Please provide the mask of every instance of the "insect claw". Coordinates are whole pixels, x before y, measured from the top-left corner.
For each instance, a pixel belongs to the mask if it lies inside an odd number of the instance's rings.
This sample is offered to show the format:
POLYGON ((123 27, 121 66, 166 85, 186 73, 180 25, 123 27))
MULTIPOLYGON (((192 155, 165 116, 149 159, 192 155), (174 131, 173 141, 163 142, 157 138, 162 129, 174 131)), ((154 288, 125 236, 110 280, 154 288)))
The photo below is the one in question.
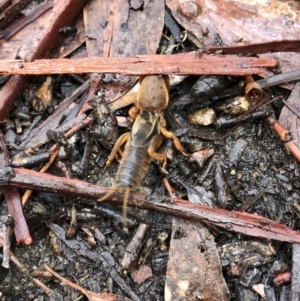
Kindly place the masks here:
POLYGON ((160 168, 161 173, 166 174, 166 175, 169 174, 167 170, 163 167, 160 168))

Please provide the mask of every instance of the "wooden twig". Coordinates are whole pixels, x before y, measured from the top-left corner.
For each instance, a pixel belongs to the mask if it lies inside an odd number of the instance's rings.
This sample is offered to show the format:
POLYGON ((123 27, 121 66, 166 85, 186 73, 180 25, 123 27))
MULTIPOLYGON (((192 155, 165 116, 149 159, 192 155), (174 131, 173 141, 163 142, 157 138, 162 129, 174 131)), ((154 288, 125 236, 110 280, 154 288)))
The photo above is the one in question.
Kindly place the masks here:
MULTIPOLYGON (((146 194, 132 193, 127 206, 136 206, 142 209, 155 210, 190 220, 203 221, 227 230, 257 237, 295 243, 300 243, 300 233, 292 230, 285 226, 267 218, 256 215, 243 212, 230 211, 201 205, 196 205, 180 199, 175 199, 175 204, 152 202, 146 201, 146 194)), ((41 173, 31 170, 17 168, 13 170, 16 176, 8 182, 8 187, 14 187, 32 189, 43 191, 60 193, 75 196, 79 196, 88 198, 97 199, 107 193, 110 188, 85 182, 77 179, 69 179, 41 173)), ((123 196, 119 193, 114 193, 110 198, 109 202, 119 205, 123 203, 123 196)))
POLYGON ((195 53, 183 53, 179 54, 165 56, 159 55, 140 55, 132 58, 122 57, 107 57, 109 58, 96 57, 76 59, 60 59, 36 60, 33 62, 28 62, 5 60, 0 60, 0 73, 7 74, 39 75, 44 74, 93 73, 119 73, 127 75, 166 74, 188 75, 192 74, 199 75, 226 75, 239 76, 264 73, 264 68, 273 68, 277 66, 277 61, 272 58, 262 58, 229 56, 219 56, 195 53))

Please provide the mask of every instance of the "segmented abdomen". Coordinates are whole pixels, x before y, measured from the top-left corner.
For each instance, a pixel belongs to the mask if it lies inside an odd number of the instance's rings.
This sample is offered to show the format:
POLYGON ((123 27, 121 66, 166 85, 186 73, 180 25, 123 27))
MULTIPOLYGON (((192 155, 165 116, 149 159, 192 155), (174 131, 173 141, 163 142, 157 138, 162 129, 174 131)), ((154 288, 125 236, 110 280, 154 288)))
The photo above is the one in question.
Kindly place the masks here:
POLYGON ((116 178, 117 185, 123 188, 130 188, 131 190, 138 186, 144 177, 148 169, 152 159, 150 157, 148 153, 148 145, 143 148, 135 146, 129 143, 129 145, 126 145, 121 162, 119 166, 116 178))

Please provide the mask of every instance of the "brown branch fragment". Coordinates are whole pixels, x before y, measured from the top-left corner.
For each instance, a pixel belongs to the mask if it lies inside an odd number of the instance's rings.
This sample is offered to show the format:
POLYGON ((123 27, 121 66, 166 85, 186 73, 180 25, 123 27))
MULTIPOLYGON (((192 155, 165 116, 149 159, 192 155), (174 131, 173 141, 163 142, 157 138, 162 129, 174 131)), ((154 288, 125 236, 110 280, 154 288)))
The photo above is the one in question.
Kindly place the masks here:
MULTIPOLYGON (((50 148, 51 156, 48 161, 40 170, 40 172, 45 173, 48 169, 53 163, 56 159, 58 155, 59 150, 58 149, 58 144, 56 143, 50 148)), ((91 123, 91 118, 87 117, 79 124, 77 124, 65 133, 64 136, 66 138, 70 138, 74 133, 87 126, 91 123)), ((27 189, 23 195, 22 198, 22 206, 25 207, 25 206, 32 194, 33 190, 31 189, 27 189)), ((53 113, 51 116, 52 116, 53 119, 53 113)))
POLYGON ((246 45, 228 46, 222 46, 218 47, 214 46, 208 47, 206 50, 207 53, 214 53, 220 51, 224 54, 237 54, 248 53, 259 54, 273 52, 300 52, 300 40, 281 40, 279 41, 275 41, 246 45))
POLYGON ((32 239, 30 235, 28 227, 24 216, 22 207, 21 203, 21 199, 19 194, 18 189, 14 188, 3 187, 2 190, 6 201, 8 206, 8 210, 9 214, 13 216, 15 222, 13 227, 17 242, 20 243, 24 242, 27 246, 28 245, 32 243, 32 239))
POLYGON ((123 272, 128 271, 133 264, 133 263, 137 258, 142 245, 142 243, 146 235, 149 228, 149 225, 142 223, 140 223, 135 233, 127 246, 124 251, 123 257, 120 263, 120 266, 123 271, 123 272))
POLYGON ((140 55, 132 58, 118 57, 107 57, 109 58, 96 57, 76 59, 50 59, 36 60, 32 62, 28 62, 5 60, 0 60, 0 73, 7 74, 39 75, 44 74, 90 73, 94 72, 99 73, 121 73, 127 75, 164 74, 172 74, 187 75, 191 74, 206 75, 225 75, 240 76, 252 74, 259 74, 264 72, 264 68, 273 68, 277 66, 277 61, 272 58, 262 58, 229 56, 218 56, 194 53, 185 53, 166 56, 158 55, 140 55))
MULTIPOLYGON (((243 212, 229 211, 223 209, 211 208, 207 206, 192 204, 183 200, 175 199, 175 204, 151 202, 145 200, 146 194, 132 193, 127 206, 137 206, 142 209, 155 210, 190 220, 203 221, 225 229, 229 231, 233 231, 256 237, 296 243, 300 243, 300 234, 292 230, 285 226, 267 218, 243 212)), ((32 170, 22 169, 13 169, 16 176, 8 182, 8 187, 13 187, 35 189, 41 191, 53 192, 96 199, 100 198, 110 190, 110 187, 105 187, 89 183, 75 179, 69 179, 41 173, 32 170)), ((119 205, 123 203, 123 196, 119 193, 114 193, 110 198, 109 202, 119 205)))

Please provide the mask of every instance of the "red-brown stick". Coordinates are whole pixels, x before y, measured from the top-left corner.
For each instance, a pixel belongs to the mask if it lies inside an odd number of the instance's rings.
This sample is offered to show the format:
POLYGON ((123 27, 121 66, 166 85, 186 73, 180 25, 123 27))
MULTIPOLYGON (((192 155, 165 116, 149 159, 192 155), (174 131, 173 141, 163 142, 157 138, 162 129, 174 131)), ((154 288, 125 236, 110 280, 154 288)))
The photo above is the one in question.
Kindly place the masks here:
MULTIPOLYGON (((300 233, 292 230, 285 226, 267 218, 256 215, 243 212, 230 211, 216 208, 192 204, 183 200, 175 199, 175 204, 151 202, 145 200, 146 194, 132 193, 127 206, 136 206, 142 209, 155 210, 163 212, 187 219, 207 222, 229 231, 233 231, 253 236, 293 243, 300 243, 300 233)), ((43 174, 32 170, 22 169, 14 169, 16 176, 8 182, 8 186, 13 187, 34 189, 42 191, 52 192, 84 197, 88 198, 97 199, 104 195, 110 188, 85 182, 77 179, 69 179, 48 174, 43 174)), ((123 195, 116 193, 111 196, 109 202, 119 205, 123 203, 123 195)))
POLYGON ((185 53, 166 56, 160 55, 142 55, 130 58, 124 57, 107 57, 109 58, 96 57, 76 59, 67 59, 37 60, 33 62, 12 61, 0 60, 0 73, 7 74, 25 74, 30 75, 53 74, 84 73, 119 73, 129 75, 162 74, 171 74, 188 75, 192 74, 199 75, 226 75, 239 76, 264 73, 264 68, 273 68, 277 66, 277 61, 272 58, 263 58, 228 56, 217 56, 194 53, 185 53))
POLYGON ((23 209, 21 204, 21 200, 18 189, 10 187, 3 187, 2 190, 6 200, 6 202, 8 206, 8 211, 14 218, 14 231, 16 238, 17 242, 20 243, 24 242, 27 246, 28 245, 32 243, 32 239, 29 233, 28 227, 23 213, 23 209))

